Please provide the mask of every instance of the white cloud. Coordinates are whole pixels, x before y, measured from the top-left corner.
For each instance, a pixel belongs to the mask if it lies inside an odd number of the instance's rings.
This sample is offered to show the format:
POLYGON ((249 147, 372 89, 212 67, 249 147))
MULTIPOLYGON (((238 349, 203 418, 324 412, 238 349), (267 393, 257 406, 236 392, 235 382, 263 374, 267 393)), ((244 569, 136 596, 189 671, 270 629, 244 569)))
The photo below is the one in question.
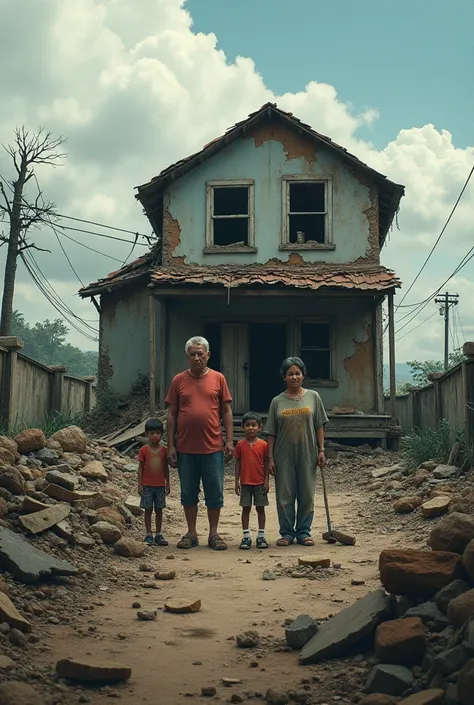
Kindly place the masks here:
MULTIPOLYGON (((265 85, 251 58, 240 57, 230 64, 212 34, 193 33, 191 18, 182 0, 103 0, 18 0, 0 0, 0 28, 2 100, 0 104, 0 135, 4 142, 10 141, 15 124, 25 124, 34 130, 43 123, 57 134, 66 134, 69 156, 64 167, 56 170, 42 169, 39 174, 46 197, 56 201, 60 212, 147 233, 151 230, 134 198, 133 187, 151 178, 166 165, 198 149, 269 99, 290 111, 408 189, 399 216, 400 231, 395 227, 383 255, 383 262, 396 270, 407 285, 411 282, 439 232, 474 161, 474 149, 458 149, 450 133, 436 130, 433 125, 405 128, 380 152, 357 136, 362 125, 376 130, 377 106, 353 106, 343 101, 333 86, 312 80, 303 91, 276 96, 265 85), (22 42, 11 41, 21 35, 22 42)), ((405 303, 421 300, 449 275, 471 244, 474 203, 473 180, 431 262, 405 303)), ((96 310, 73 295, 78 284, 52 234, 38 233, 36 243, 53 250, 51 255, 36 253, 43 270, 74 312, 92 320, 96 310)), ((442 332, 436 316, 415 333, 400 340, 398 359, 439 356, 442 346, 442 332)), ((64 239, 64 244, 82 279, 90 282, 120 265, 64 239)), ((15 304, 31 320, 57 315, 33 290, 27 275, 20 266, 15 304)), ((469 265, 449 286, 458 288, 464 331, 474 337, 474 315, 471 311, 473 265, 469 265)), ((129 245, 68 230, 70 236, 123 262, 130 249, 129 245)), ((431 303, 416 322, 422 322, 434 309, 431 303)), ((71 340, 89 346, 76 332, 71 340)), ((0 155, 0 170, 9 166, 0 155)), ((408 309, 400 309, 396 318, 401 318, 408 309)))

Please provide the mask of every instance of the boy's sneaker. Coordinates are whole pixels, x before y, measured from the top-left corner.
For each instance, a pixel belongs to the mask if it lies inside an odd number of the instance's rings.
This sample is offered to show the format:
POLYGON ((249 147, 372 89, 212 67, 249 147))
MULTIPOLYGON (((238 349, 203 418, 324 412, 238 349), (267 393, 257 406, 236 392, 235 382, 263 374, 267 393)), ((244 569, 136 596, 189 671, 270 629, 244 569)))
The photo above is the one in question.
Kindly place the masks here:
POLYGON ((147 534, 144 540, 144 542, 148 545, 153 545, 153 534, 147 534))
POLYGON ((250 549, 252 545, 252 541, 250 537, 244 536, 239 547, 241 549, 246 550, 250 549))
POLYGON ((168 546, 169 544, 168 542, 161 533, 155 535, 155 544, 159 546, 168 546))
POLYGON ((256 540, 256 547, 259 549, 265 549, 269 548, 269 544, 267 542, 266 538, 263 536, 258 536, 256 540))

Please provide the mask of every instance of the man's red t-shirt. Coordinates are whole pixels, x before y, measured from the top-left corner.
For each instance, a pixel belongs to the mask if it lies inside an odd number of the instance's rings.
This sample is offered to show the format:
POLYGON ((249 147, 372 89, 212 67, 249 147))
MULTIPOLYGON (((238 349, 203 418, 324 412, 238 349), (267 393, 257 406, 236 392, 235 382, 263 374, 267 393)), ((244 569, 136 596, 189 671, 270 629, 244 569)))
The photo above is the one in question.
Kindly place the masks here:
POLYGON ((248 443, 244 438, 237 443, 235 450, 235 458, 240 461, 240 481, 241 485, 263 485, 265 481, 265 458, 267 454, 267 442, 261 439, 257 439, 253 444, 248 443))
POLYGON ((232 399, 225 377, 215 370, 210 369, 204 376, 194 377, 188 370, 178 374, 173 379, 165 401, 168 405, 177 407, 177 423, 176 450, 181 453, 198 454, 209 454, 223 450, 223 442, 221 426, 222 407, 223 403, 230 403, 232 399))
POLYGON ((143 468, 141 481, 143 486, 158 487, 163 487, 166 485, 165 472, 166 462, 167 464, 166 449, 164 446, 159 446, 156 451, 151 449, 147 444, 140 449, 138 456, 138 461, 143 464, 143 468))

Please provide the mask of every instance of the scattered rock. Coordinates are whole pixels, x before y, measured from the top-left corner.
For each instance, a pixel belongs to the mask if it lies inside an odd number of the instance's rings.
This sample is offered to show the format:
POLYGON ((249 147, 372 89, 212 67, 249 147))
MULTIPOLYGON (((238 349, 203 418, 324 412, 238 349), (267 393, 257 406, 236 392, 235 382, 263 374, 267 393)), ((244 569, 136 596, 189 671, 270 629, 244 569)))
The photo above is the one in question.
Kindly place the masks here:
POLYGON ((55 450, 47 447, 41 449, 35 453, 37 459, 40 460, 43 465, 51 466, 58 465, 60 458, 59 453, 55 450))
POLYGON ((464 648, 461 644, 452 648, 442 652, 436 655, 433 660, 433 668, 436 673, 443 676, 447 676, 460 670, 466 661, 466 653, 464 648))
POLYGON ((438 496, 422 504, 421 509, 423 517, 430 518, 440 516, 447 512, 452 501, 450 497, 446 496, 438 496))
POLYGON ((131 495, 125 500, 124 505, 133 515, 139 517, 143 515, 144 511, 140 506, 140 497, 133 496, 131 495))
POLYGON ((420 663, 426 651, 427 645, 427 640, 424 625, 420 618, 414 617, 388 621, 378 625, 375 634, 375 654, 381 663, 408 666, 412 666, 420 663))
POLYGON ((24 493, 25 481, 20 470, 15 467, 6 465, 6 466, 0 467, 0 487, 4 488, 14 495, 21 495, 24 493))
POLYGON ((393 505, 394 511, 399 514, 411 513, 422 504, 422 498, 418 496, 408 496, 396 500, 393 505))
POLYGON ((287 645, 293 649, 301 649, 314 635, 318 630, 317 622, 310 615, 300 615, 285 629, 285 636, 287 645))
POLYGON ((181 600, 170 599, 164 604, 165 611, 173 613, 193 613, 198 612, 201 608, 201 600, 199 599, 193 601, 181 600))
POLYGON ((267 569, 263 572, 263 574, 262 579, 266 581, 272 581, 277 579, 277 575, 276 574, 273 570, 267 569))
POLYGON ((28 533, 35 535, 43 532, 65 519, 69 516, 71 510, 69 505, 61 504, 57 504, 37 512, 19 517, 19 521, 22 527, 26 529, 28 533))
POLYGON ((346 608, 320 626, 319 630, 302 649, 300 656, 300 662, 304 664, 316 663, 324 659, 331 658, 338 655, 345 650, 353 646, 372 633, 381 621, 388 617, 390 613, 390 598, 381 589, 370 593, 350 606, 346 608))
POLYGON ((269 705, 286 705, 290 702, 289 695, 283 691, 279 691, 275 689, 268 689, 265 695, 265 702, 269 705))
POLYGON ((414 549, 388 549, 381 552, 379 563, 381 582, 388 592, 397 595, 413 595, 417 597, 430 597, 437 593, 443 587, 462 575, 463 571, 459 554, 445 551, 422 551, 414 549))
POLYGON ((309 566, 313 568, 319 567, 324 568, 329 568, 331 564, 330 558, 317 556, 313 556, 309 555, 309 556, 298 557, 298 565, 309 566))
POLYGON ((223 677, 221 680, 222 684, 227 687, 230 687, 238 685, 242 683, 242 679, 238 678, 227 677, 223 677))
POLYGON ((432 529, 428 542, 433 551, 448 551, 460 554, 464 554, 463 553, 470 541, 474 539, 474 518, 457 512, 453 512, 441 520, 437 526, 432 529))
POLYGON ((443 588, 435 595, 434 600, 439 609, 446 614, 449 603, 452 600, 470 589, 469 585, 465 581, 458 579, 449 584, 443 588))
POLYGON ((474 589, 472 589, 467 591, 450 601, 447 612, 448 618, 453 625, 458 628, 462 627, 469 618, 474 615, 474 589))
POLYGON ((138 620, 143 621, 155 621, 157 617, 157 611, 148 611, 144 610, 146 611, 139 611, 137 612, 137 616, 138 620))
POLYGON ((212 697, 216 695, 217 691, 215 687, 213 686, 205 686, 201 688, 201 696, 206 697, 212 697))
POLYGON ((132 668, 120 663, 111 661, 102 661, 94 657, 77 659, 73 658, 67 658, 59 660, 56 665, 56 673, 61 678, 87 683, 113 683, 130 680, 132 668))
POLYGON ((29 429, 22 432, 15 437, 15 441, 18 447, 18 452, 22 455, 26 455, 31 452, 42 450, 46 445, 46 437, 41 429, 29 429))
POLYGON ((434 602, 429 601, 420 604, 408 609, 405 613, 404 617, 416 617, 421 619, 423 623, 431 625, 430 626, 431 631, 439 632, 449 626, 449 621, 446 616, 442 613, 434 602))
POLYGON ((420 488, 426 482, 431 478, 431 473, 424 469, 418 469, 413 477, 413 483, 416 488, 420 488))
POLYGON ((93 480, 108 481, 108 475, 106 469, 100 461, 91 461, 84 466, 80 471, 81 476, 88 478, 87 479, 93 480))
POLYGON ((76 426, 70 426, 60 430, 51 436, 51 440, 58 442, 65 453, 73 453, 82 454, 86 452, 87 448, 87 438, 82 429, 76 426))
POLYGON ((4 671, 9 670, 15 666, 15 662, 10 658, 9 657, 4 655, 0 655, 0 671, 4 671))
POLYGON ((93 533, 97 533, 105 544, 113 544, 117 542, 122 537, 122 533, 120 529, 114 525, 104 521, 100 521, 92 526, 91 530, 93 533))
POLYGON ((54 576, 76 575, 80 572, 70 563, 47 554, 32 545, 21 536, 5 528, 0 528, 0 560, 4 569, 9 571, 14 577, 26 584, 33 584, 54 576))
POLYGON ((474 540, 471 540, 465 549, 463 556, 463 563, 466 570, 472 582, 474 582, 474 540))
POLYGON ((31 632, 32 628, 31 624, 23 617, 7 595, 0 591, 0 621, 6 622, 10 627, 19 629, 24 632, 31 632))
POLYGON ((443 705, 444 691, 437 688, 435 689, 426 690, 415 693, 400 701, 399 705, 443 705))
POLYGON ((433 476, 435 479, 446 480, 450 479, 456 476, 458 472, 457 467, 448 465, 441 464, 436 467, 433 472, 433 476))
POLYGON ((1 446, 0 447, 0 463, 3 464, 10 465, 14 465, 15 461, 15 455, 8 450, 8 449, 1 446))
POLYGON ((378 665, 373 668, 368 677, 366 688, 370 693, 383 693, 388 695, 399 696, 403 694, 407 689, 413 685, 414 681, 414 677, 411 671, 407 668, 403 666, 393 665, 378 665))
POLYGON ((8 681, 0 684, 0 705, 45 705, 45 702, 37 690, 25 683, 14 681, 8 681))
POLYGON ((168 571, 156 571, 154 575, 155 579, 165 581, 173 580, 174 579, 176 575, 176 571, 172 570, 168 571))
POLYGON ((386 477, 399 471, 400 469, 400 465, 396 464, 388 467, 384 467, 373 470, 371 474, 374 479, 378 479, 386 477))
POLYGON ((130 558, 138 558, 142 557, 145 553, 145 546, 143 543, 128 537, 123 537, 116 541, 113 545, 114 551, 119 555, 123 557, 130 558))
POLYGON ((359 702, 358 705, 396 705, 396 701, 394 697, 384 694, 378 693, 375 693, 364 696, 359 702))
POLYGON ((458 681, 458 688, 457 695, 460 705, 472 705, 472 695, 474 692, 474 659, 471 659, 463 668, 460 673, 458 681))
POLYGON ((0 447, 6 449, 11 453, 14 458, 18 452, 18 444, 12 438, 5 436, 0 435, 0 447))
POLYGON ((62 472, 56 469, 47 472, 45 476, 46 481, 60 486, 70 491, 74 491, 78 488, 79 484, 79 478, 71 473, 62 472))
POLYGON ((12 628, 8 635, 10 643, 14 646, 25 649, 28 645, 28 641, 27 638, 23 632, 16 628, 12 628))
POLYGON ((239 648, 254 648, 258 646, 260 642, 260 635, 255 630, 250 630, 236 636, 236 643, 239 648))

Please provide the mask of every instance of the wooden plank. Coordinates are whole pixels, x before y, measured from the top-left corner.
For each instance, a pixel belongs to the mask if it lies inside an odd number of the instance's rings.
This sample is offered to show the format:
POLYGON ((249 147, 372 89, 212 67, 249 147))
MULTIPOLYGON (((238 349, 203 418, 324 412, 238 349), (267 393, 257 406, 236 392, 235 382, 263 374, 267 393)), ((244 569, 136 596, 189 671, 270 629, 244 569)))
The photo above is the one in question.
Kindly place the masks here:
POLYGON ((150 416, 154 416, 156 407, 156 338, 155 299, 153 295, 149 295, 149 300, 149 412, 150 416))
POLYGON ((108 443, 112 447, 120 444, 130 442, 140 435, 145 435, 145 419, 138 424, 112 440, 108 443))
POLYGON ((396 380, 395 357, 395 334, 394 311, 394 295, 391 291, 388 296, 388 309, 389 319, 388 323, 389 331, 389 356, 390 378, 390 408, 391 422, 395 425, 397 416, 396 411, 396 380))
POLYGON ((31 534, 39 534, 55 525, 66 518, 70 514, 71 508, 65 504, 58 504, 32 514, 19 516, 19 521, 22 527, 26 529, 31 534))
POLYGON ((221 325, 221 348, 222 370, 233 393, 233 408, 236 413, 245 413, 248 408, 248 376, 246 371, 246 367, 248 350, 248 331, 247 324, 239 324, 231 323, 221 325))

